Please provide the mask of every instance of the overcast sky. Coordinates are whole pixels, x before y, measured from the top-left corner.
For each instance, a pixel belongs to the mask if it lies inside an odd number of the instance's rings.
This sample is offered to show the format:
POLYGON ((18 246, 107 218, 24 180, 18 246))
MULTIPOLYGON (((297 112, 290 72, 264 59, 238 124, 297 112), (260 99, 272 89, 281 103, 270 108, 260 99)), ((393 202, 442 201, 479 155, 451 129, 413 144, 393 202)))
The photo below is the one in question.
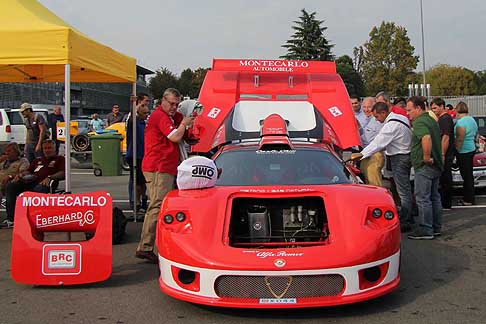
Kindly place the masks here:
MULTIPOLYGON (((325 35, 335 46, 332 52, 337 56, 346 54, 352 56, 353 47, 361 45, 368 40, 371 27, 380 25, 383 20, 394 22, 406 28, 416 54, 421 56, 420 0, 322 0, 318 1, 214 0, 141 0, 137 1, 129 0, 40 0, 41 3, 67 22, 92 38, 136 59, 138 64, 153 70, 165 67, 178 75, 184 68, 210 67, 213 58, 243 58, 276 59, 285 52, 281 46, 292 34, 291 26, 303 7, 309 12, 316 11, 318 17, 328 28, 325 35)), ((427 68, 440 63, 466 67, 473 70, 486 70, 486 31, 486 0, 423 0, 425 40, 425 59, 427 68)), ((420 61, 418 69, 423 68, 420 61)))

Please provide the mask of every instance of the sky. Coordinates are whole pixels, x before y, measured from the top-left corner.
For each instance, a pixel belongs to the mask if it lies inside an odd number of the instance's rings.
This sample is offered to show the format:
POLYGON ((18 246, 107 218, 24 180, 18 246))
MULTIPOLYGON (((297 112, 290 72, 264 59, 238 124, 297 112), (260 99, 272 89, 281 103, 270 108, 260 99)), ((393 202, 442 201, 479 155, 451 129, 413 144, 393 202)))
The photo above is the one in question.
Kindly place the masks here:
MULTIPOLYGON (((301 9, 305 8, 307 12, 316 12, 317 19, 324 20, 323 26, 328 28, 324 35, 334 45, 333 52, 335 56, 348 55, 352 57, 354 47, 364 44, 369 38, 369 32, 375 26, 379 26, 382 21, 393 22, 406 28, 416 55, 422 56, 420 17, 420 0, 323 0, 317 1, 257 0, 137 0, 38 0, 45 6, 68 23, 90 37, 125 54, 136 58, 138 64, 152 70, 166 68, 176 74, 187 68, 210 67, 214 58, 238 58, 277 59, 286 52, 281 46, 291 37, 293 21, 298 20, 301 9)), ((486 0, 423 0, 425 52, 426 69, 438 64, 462 66, 475 71, 486 70, 486 45, 485 34, 486 0)), ((418 72, 422 70, 422 60, 417 67, 418 72)))

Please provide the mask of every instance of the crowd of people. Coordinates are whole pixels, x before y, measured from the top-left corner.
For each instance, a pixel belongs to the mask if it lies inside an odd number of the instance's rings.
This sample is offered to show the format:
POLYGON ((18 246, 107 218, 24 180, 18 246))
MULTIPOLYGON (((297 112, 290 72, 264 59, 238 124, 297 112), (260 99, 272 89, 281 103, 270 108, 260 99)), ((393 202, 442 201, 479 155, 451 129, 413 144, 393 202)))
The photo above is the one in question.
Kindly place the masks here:
MULTIPOLYGON (((378 186, 385 186, 384 177, 391 179, 399 212, 402 233, 407 231, 409 239, 432 239, 441 234, 442 220, 442 211, 452 207, 452 166, 455 158, 463 179, 464 197, 458 204, 468 206, 474 204, 473 158, 476 148, 475 140, 478 128, 474 119, 468 115, 468 106, 462 101, 453 109, 440 98, 434 98, 429 105, 425 97, 396 98, 393 103, 385 92, 380 92, 375 96, 362 99, 351 95, 350 100, 358 125, 362 145, 357 153, 352 153, 352 159, 358 161, 366 183, 378 186), (410 180, 413 169, 413 189, 410 180), (418 222, 415 221, 414 214, 418 214, 418 222)), ((145 214, 140 240, 135 256, 153 263, 158 262, 154 249, 156 225, 161 203, 167 193, 173 189, 179 163, 186 158, 182 144, 194 122, 193 114, 177 111, 182 97, 177 89, 167 88, 149 120, 149 96, 143 93, 136 96, 136 116, 128 116, 126 124, 127 148, 126 159, 131 168, 128 189, 131 207, 145 214), (133 164, 133 117, 136 118, 136 165, 133 164), (133 178, 136 174, 135 191, 133 187, 133 178)), ((1 226, 10 227, 14 221, 16 197, 23 191, 31 191, 47 193, 56 188, 57 182, 65 178, 64 157, 58 155, 59 142, 49 139, 49 128, 56 134, 56 123, 64 120, 60 107, 56 107, 46 122, 40 114, 34 113, 30 104, 24 103, 20 108, 27 130, 27 138, 23 158, 17 143, 10 143, 0 158, 0 190, 6 201, 7 219, 1 226)), ((107 125, 122 122, 125 118, 119 111, 118 105, 113 105, 112 111, 107 117, 107 125)), ((89 125, 94 132, 106 126, 96 113, 89 125)))
POLYGON ((359 128, 362 145, 360 152, 352 154, 352 159, 358 161, 366 183, 378 186, 384 186, 383 177, 390 178, 393 189, 396 193, 395 199, 398 205, 402 232, 409 232, 408 239, 431 239, 441 235, 442 219, 442 211, 452 208, 452 166, 455 158, 463 180, 463 199, 458 201, 458 205, 469 206, 474 204, 473 157, 476 151, 476 142, 478 127, 474 118, 468 115, 468 106, 463 102, 459 102, 454 109, 440 98, 434 98, 429 105, 425 97, 413 96, 407 99, 397 97, 393 105, 387 93, 381 92, 374 97, 365 97, 361 103, 357 97, 351 96, 351 103, 359 128), (412 169, 413 173, 413 189, 410 182, 412 169), (419 221, 415 223, 415 209, 419 221))

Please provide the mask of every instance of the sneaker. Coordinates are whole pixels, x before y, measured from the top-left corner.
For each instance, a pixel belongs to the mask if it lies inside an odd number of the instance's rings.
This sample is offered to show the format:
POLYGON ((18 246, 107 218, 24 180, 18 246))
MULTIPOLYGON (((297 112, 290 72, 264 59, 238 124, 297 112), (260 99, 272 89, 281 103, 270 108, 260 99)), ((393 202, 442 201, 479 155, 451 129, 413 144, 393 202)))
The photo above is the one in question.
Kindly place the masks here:
POLYGON ((409 234, 408 237, 409 239, 420 240, 430 240, 434 239, 434 235, 432 234, 428 234, 424 231, 421 229, 419 229, 409 234))
POLYGON ((146 260, 150 263, 156 264, 158 263, 158 259, 156 255, 151 251, 136 251, 136 252, 135 256, 140 259, 144 259, 146 260))
POLYGON ((12 228, 14 226, 14 222, 7 219, 4 220, 4 221, 0 223, 0 228, 12 228))
POLYGON ((472 206, 473 204, 474 203, 463 201, 464 200, 459 200, 458 202, 458 206, 472 206))
POLYGON ((146 208, 145 208, 141 205, 137 205, 136 210, 138 211, 136 212, 144 213, 146 212, 146 208))
POLYGON ((436 237, 441 236, 441 232, 439 231, 434 231, 433 236, 436 237))

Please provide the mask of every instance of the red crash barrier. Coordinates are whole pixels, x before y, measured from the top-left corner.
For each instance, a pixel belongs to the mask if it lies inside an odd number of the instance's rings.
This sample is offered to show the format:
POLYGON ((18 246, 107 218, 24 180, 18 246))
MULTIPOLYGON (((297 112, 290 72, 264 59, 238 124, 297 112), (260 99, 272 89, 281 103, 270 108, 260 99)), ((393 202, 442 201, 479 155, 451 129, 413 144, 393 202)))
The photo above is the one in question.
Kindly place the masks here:
POLYGON ((16 282, 35 285, 71 285, 89 283, 106 280, 111 275, 112 267, 112 198, 107 192, 99 192, 79 194, 44 194, 29 192, 25 192, 18 197, 16 202, 15 225, 13 231, 11 262, 11 275, 16 282), (79 241, 63 241, 47 242, 43 239, 48 232, 89 232, 95 234, 91 239, 79 241))

